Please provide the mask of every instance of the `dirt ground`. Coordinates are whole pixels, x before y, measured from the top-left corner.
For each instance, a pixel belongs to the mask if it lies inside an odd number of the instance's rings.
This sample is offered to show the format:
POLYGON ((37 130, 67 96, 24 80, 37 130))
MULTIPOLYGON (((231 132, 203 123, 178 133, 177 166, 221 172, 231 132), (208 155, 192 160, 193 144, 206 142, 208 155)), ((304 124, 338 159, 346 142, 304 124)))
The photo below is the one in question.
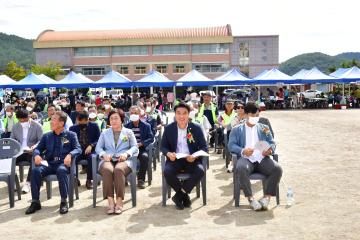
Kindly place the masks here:
MULTIPOLYGON (((242 193, 240 209, 234 207, 232 184, 232 175, 226 172, 223 160, 220 155, 212 154, 210 161, 210 168, 207 173, 208 205, 202 206, 202 199, 196 199, 195 193, 190 194, 194 204, 191 208, 182 211, 176 210, 170 199, 166 208, 161 206, 161 185, 160 164, 154 175, 153 185, 143 190, 138 190, 137 208, 131 208, 129 188, 126 196, 125 211, 120 216, 106 216, 105 211, 106 202, 101 200, 102 190, 98 190, 98 208, 92 208, 92 192, 81 187, 80 200, 75 201, 74 206, 65 217, 58 214, 59 196, 57 184, 53 185, 53 198, 47 201, 45 189, 41 191, 42 210, 30 216, 24 214, 30 202, 30 194, 24 195, 22 200, 15 203, 15 208, 9 209, 6 184, 0 182, 0 239, 156 239, 360 239, 360 169, 359 156, 360 110, 315 110, 311 111, 268 111, 261 113, 270 119, 274 130, 279 161, 284 171, 280 187, 281 205, 277 206, 272 198, 270 211, 256 212, 250 210, 242 193), (294 188, 295 205, 286 207, 286 185, 294 188)), ((254 182, 253 187, 257 195, 260 199, 262 190, 260 182, 254 182)), ((83 185, 85 175, 81 175, 83 185)))

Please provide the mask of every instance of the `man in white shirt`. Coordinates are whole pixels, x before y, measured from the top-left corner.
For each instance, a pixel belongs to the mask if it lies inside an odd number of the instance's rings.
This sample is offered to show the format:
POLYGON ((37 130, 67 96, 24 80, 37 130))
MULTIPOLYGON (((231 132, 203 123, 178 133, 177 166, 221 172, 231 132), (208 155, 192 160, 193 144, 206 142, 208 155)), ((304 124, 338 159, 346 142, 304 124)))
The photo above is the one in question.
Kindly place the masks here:
POLYGON ((276 196, 276 188, 280 181, 282 174, 282 169, 279 164, 269 157, 275 152, 275 145, 269 126, 259 123, 258 108, 254 102, 248 102, 244 109, 246 116, 246 122, 232 129, 229 139, 228 147, 231 153, 238 155, 237 163, 234 167, 235 176, 235 181, 240 181, 243 190, 245 195, 248 199, 253 210, 257 211, 262 209, 267 210, 271 195, 272 196, 276 196), (261 173, 267 177, 264 192, 264 197, 258 201, 254 199, 251 188, 250 175, 254 172, 261 173), (260 150, 257 146, 259 146, 260 141, 265 143, 267 149, 260 150))

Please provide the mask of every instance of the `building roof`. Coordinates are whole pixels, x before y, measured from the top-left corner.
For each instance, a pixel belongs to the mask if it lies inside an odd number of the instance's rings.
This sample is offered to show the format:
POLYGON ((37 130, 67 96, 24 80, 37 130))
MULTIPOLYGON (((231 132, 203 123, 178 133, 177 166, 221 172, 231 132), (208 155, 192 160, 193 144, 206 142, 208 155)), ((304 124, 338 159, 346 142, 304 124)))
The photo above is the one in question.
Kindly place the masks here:
POLYGON ((81 31, 62 31, 46 30, 41 33, 38 37, 36 41, 38 42, 59 41, 93 40, 102 40, 125 39, 143 39, 166 38, 177 38, 200 37, 231 36, 231 28, 229 24, 225 26, 215 27, 193 28, 183 28, 161 29, 144 29, 122 30, 103 30, 81 31))

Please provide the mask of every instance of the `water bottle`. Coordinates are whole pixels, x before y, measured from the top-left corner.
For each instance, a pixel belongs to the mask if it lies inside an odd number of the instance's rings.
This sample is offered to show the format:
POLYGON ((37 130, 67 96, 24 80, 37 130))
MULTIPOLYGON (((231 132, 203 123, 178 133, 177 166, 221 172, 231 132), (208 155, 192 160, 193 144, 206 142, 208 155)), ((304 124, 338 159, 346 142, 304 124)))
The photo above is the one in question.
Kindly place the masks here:
POLYGON ((293 189, 290 187, 288 187, 287 194, 287 206, 292 206, 294 203, 294 196, 293 189))

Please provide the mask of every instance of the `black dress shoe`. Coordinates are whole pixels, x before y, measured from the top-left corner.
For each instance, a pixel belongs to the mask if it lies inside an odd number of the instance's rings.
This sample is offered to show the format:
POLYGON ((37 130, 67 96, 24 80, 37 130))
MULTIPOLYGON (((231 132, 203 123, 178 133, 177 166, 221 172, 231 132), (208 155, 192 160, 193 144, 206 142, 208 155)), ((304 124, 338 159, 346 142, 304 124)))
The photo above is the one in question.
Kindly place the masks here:
POLYGON ((141 189, 145 189, 145 182, 142 180, 138 180, 138 188, 141 189))
POLYGON ((189 195, 187 193, 183 193, 183 204, 185 208, 189 208, 191 205, 191 201, 189 195))
POLYGON ((81 184, 79 179, 75 179, 77 180, 77 184, 80 188, 81 184))
POLYGON ((180 193, 176 193, 172 198, 173 201, 176 205, 177 209, 182 210, 184 209, 183 200, 182 194, 180 193))
POLYGON ((28 215, 28 214, 32 214, 41 209, 41 204, 38 202, 32 202, 29 208, 27 209, 25 214, 28 215))
POLYGON ((68 211, 68 206, 67 202, 61 202, 59 211, 61 215, 62 214, 66 214, 68 211))

